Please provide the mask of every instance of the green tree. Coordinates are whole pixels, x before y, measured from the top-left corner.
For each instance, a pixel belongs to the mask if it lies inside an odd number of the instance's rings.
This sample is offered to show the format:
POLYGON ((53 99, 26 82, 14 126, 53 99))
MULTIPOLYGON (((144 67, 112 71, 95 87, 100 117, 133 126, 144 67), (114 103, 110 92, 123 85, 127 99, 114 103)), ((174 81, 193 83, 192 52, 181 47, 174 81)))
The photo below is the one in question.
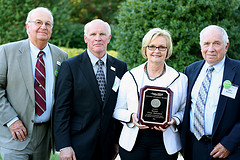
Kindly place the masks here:
POLYGON ((125 0, 70 0, 74 9, 73 10, 72 14, 71 12, 72 21, 77 22, 81 23, 79 24, 84 24, 94 19, 98 18, 103 20, 106 21, 111 24, 114 19, 115 15, 115 13, 117 10, 120 2, 122 2, 125 0))
POLYGON ((114 40, 115 36, 115 27, 113 24, 115 16, 119 6, 120 2, 125 1, 123 0, 68 0, 70 1, 72 5, 71 20, 74 24, 74 25, 68 27, 72 28, 70 30, 72 33, 71 41, 70 41, 68 46, 70 47, 79 48, 86 48, 86 43, 85 45, 83 34, 84 36, 84 25, 90 21, 97 18, 101 19, 107 22, 111 25, 112 33, 112 39, 108 47, 109 50, 114 50, 114 48, 112 45, 112 41, 114 40))
POLYGON ((122 3, 117 16, 117 26, 115 29, 115 37, 114 46, 119 53, 119 58, 127 62, 130 69, 146 61, 142 57, 140 50, 141 50, 141 44, 143 36, 151 29, 157 27, 169 30, 173 40, 173 55, 166 63, 180 71, 183 71, 186 66, 194 61, 201 59, 201 53, 199 43, 199 34, 202 29, 211 24, 221 25, 228 33, 230 41, 230 47, 228 53, 229 56, 233 58, 240 59, 239 51, 240 53, 240 28, 239 19, 240 21, 239 10, 240 0, 179 0, 128 0, 122 3))
POLYGON ((73 34, 73 32, 69 31, 69 26, 73 26, 70 20, 71 8, 71 4, 69 4, 68 0, 50 0, 46 1, 38 0, 0 0, 1 2, 0 9, 1 13, 0 22, 1 22, 0 29, 0 45, 6 43, 23 39, 27 38, 25 23, 28 12, 32 9, 38 7, 44 7, 49 8, 52 12, 54 19, 54 26, 51 40, 50 41, 57 45, 61 45, 65 46, 71 41, 71 37, 73 34))

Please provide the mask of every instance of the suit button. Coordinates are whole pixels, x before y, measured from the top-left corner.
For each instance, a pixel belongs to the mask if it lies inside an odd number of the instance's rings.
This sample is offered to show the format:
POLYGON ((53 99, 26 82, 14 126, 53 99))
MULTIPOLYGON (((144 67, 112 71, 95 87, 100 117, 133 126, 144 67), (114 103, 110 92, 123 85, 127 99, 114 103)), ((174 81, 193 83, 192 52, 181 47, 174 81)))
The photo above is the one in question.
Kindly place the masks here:
POLYGON ((31 120, 32 123, 34 123, 34 120, 31 120))

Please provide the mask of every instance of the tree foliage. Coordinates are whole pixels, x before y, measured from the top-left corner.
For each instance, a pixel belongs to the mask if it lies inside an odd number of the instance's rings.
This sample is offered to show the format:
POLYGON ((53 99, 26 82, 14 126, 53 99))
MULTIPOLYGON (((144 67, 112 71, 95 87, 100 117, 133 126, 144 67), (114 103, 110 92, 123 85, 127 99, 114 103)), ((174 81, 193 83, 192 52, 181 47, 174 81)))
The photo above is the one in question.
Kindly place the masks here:
MULTIPOLYGON (((28 12, 32 9, 38 7, 47 7, 52 11, 54 19, 54 24, 52 36, 50 42, 60 46, 75 48, 86 48, 83 35, 84 35, 84 25, 93 19, 98 18, 105 20, 111 24, 114 18, 114 14, 118 8, 117 7, 119 3, 124 0, 49 0, 45 1, 39 0, 0 0, 0 23, 1 21, 0 30, 0 45, 2 44, 27 38, 25 23, 28 12)), ((108 49, 112 49, 111 44, 110 44, 108 49)))
POLYGON ((144 62, 140 51, 142 39, 147 32, 151 29, 157 27, 170 31, 173 41, 173 55, 166 63, 180 71, 183 71, 186 66, 194 61, 202 58, 199 43, 199 32, 205 27, 211 24, 215 24, 224 28, 228 33, 230 41, 230 47, 228 53, 229 56, 233 58, 240 59, 239 51, 240 53, 240 28, 239 19, 240 21, 239 10, 240 0, 235 0, 233 1, 227 0, 153 0, 128 0, 122 3, 119 9, 118 16, 116 17, 118 25, 115 31, 116 35, 115 36, 114 46, 119 53, 120 58, 128 63, 129 68, 132 68, 144 62))
POLYGON ((106 21, 111 24, 114 19, 116 11, 117 11, 119 4, 119 3, 125 1, 123 0, 70 0, 70 3, 71 1, 73 7, 73 11, 71 14, 72 20, 75 22, 79 22, 80 24, 84 24, 94 19, 98 18, 103 20, 106 21))
POLYGON ((70 20, 71 6, 68 2, 68 0, 50 0, 46 1, 38 0, 1 0, 0 10, 1 14, 0 21, 1 19, 0 32, 0 45, 2 44, 27 38, 25 23, 27 16, 28 12, 32 9, 38 7, 44 7, 49 8, 52 12, 54 19, 54 25, 53 30, 52 37, 50 41, 51 42, 57 45, 62 45, 66 46, 71 40, 71 38, 74 33, 69 30, 69 26, 72 26, 72 22, 70 20))

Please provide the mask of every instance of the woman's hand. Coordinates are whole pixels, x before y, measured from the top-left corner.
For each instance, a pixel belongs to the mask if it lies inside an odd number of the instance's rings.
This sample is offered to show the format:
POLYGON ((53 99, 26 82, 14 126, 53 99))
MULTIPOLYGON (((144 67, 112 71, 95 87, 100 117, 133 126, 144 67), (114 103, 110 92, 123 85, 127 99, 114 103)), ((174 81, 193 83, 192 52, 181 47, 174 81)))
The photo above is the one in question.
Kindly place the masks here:
POLYGON ((159 126, 159 127, 154 126, 154 129, 160 131, 165 132, 170 125, 172 125, 176 124, 176 122, 174 118, 172 118, 170 122, 169 120, 168 124, 167 122, 168 126, 166 129, 163 129, 163 128, 159 126))
POLYGON ((148 129, 149 127, 145 125, 141 125, 138 123, 138 119, 136 114, 134 112, 132 115, 131 122, 134 123, 135 127, 136 126, 140 129, 148 129))

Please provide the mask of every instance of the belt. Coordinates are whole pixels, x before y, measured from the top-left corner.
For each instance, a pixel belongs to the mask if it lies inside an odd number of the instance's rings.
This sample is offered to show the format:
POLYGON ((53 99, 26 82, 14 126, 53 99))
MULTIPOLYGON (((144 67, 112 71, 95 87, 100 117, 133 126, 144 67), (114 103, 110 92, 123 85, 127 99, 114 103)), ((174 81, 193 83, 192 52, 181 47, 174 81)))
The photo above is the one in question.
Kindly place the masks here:
POLYGON ((206 142, 211 142, 212 136, 210 135, 203 135, 200 140, 206 142))

